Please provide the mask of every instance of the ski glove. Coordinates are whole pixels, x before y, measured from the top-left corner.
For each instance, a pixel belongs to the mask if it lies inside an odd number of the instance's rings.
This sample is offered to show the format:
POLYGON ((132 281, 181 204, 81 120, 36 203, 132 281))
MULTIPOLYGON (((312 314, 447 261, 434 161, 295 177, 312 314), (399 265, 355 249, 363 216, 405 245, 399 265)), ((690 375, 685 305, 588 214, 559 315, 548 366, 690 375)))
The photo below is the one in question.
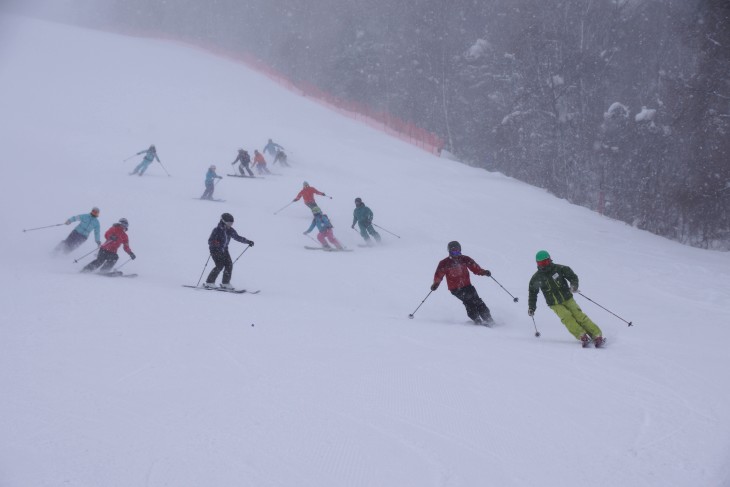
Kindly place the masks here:
POLYGON ((433 291, 436 291, 439 285, 438 283, 433 283, 435 284, 432 284, 430 288, 432 292, 433 291))
POLYGON ((534 317, 535 310, 531 308, 529 308, 528 311, 528 315, 532 317, 533 315, 534 317))
POLYGON ((254 245, 254 241, 248 240, 248 242, 247 242, 250 247, 253 247, 254 245))
POLYGON ((66 220, 65 224, 67 225, 71 224, 71 220, 66 220))
POLYGON ((135 260, 136 259, 136 255, 132 252, 130 252, 129 255, 132 260, 135 260))
POLYGON ((487 277, 491 276, 491 272, 488 270, 483 270, 485 271, 481 274, 484 276, 488 276, 487 277))
POLYGON ((572 286, 571 287, 571 292, 573 293, 577 293, 578 291, 578 286, 574 285, 572 286))

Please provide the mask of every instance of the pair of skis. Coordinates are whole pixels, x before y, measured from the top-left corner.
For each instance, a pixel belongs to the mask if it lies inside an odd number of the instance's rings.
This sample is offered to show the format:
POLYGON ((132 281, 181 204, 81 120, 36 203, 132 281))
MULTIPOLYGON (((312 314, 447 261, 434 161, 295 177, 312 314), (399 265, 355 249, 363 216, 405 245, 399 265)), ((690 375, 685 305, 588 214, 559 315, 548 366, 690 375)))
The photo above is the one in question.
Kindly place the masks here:
POLYGON ((321 250, 327 252, 350 252, 354 250, 352 249, 344 248, 340 249, 332 247, 328 248, 324 247, 305 246, 305 249, 312 250, 321 250))
POLYGON ((207 287, 203 286, 183 285, 183 287, 190 288, 198 290, 212 291, 216 291, 232 293, 237 294, 242 294, 246 293, 251 294, 256 294, 260 293, 260 290, 253 291, 245 289, 230 289, 219 287, 207 287))

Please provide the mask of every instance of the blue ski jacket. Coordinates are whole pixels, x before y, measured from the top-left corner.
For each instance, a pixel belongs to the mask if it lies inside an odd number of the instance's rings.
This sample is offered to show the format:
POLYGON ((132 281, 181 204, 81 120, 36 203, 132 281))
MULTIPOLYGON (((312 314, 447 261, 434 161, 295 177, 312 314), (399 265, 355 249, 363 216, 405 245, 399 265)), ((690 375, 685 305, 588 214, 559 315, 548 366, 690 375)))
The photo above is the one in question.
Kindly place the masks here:
POLYGON ((263 154, 270 153, 271 155, 275 155, 279 150, 284 150, 284 148, 280 145, 276 143, 271 140, 270 139, 264 148, 263 149, 263 154))
POLYGON ((206 174, 205 180, 205 184, 208 185, 213 184, 213 180, 217 178, 222 180, 222 177, 217 175, 215 171, 211 169, 209 169, 206 174))
POLYGON ((95 217, 90 214, 83 214, 79 215, 73 216, 66 221, 70 222, 79 221, 80 223, 74 229, 74 231, 88 238, 88 237, 92 230, 94 231, 95 240, 97 244, 101 244, 100 237, 100 225, 97 217, 95 217))
POLYGON ((314 216, 313 220, 309 228, 304 232, 308 234, 316 227, 319 231, 323 232, 333 227, 327 215, 319 214, 314 216))
POLYGON ((156 153, 156 150, 150 149, 149 149, 141 151, 136 154, 138 155, 145 154, 143 162, 148 163, 146 164, 151 164, 155 158, 159 163, 160 161, 156 153))

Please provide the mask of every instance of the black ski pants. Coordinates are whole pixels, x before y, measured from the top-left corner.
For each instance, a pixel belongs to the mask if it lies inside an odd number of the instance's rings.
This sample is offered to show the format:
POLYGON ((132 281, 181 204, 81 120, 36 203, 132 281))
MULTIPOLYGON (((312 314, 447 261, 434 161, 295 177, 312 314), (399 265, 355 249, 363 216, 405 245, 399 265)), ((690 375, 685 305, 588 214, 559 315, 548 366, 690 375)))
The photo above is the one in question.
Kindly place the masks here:
POLYGON ((74 230, 72 230, 68 237, 63 241, 61 243, 58 248, 62 249, 65 253, 70 253, 78 247, 87 240, 88 236, 85 236, 74 230))
POLYGON ((469 285, 452 291, 451 292, 454 296, 461 300, 465 307, 467 314, 470 319, 475 320, 480 317, 486 321, 491 321, 491 314, 489 309, 479 296, 473 285, 469 285))
POLYGON ((100 249, 95 260, 91 262, 82 269, 82 272, 91 272, 99 268, 100 272, 105 272, 110 270, 114 266, 118 259, 118 254, 110 252, 100 249))
POLYGON ((239 171, 241 175, 246 176, 246 172, 244 171, 247 171, 250 177, 254 177, 254 174, 251 169, 250 169, 248 164, 239 164, 239 171))
POLYGON ((208 284, 214 284, 219 274, 223 270, 222 284, 229 284, 232 276, 233 265, 231 257, 227 249, 225 251, 219 252, 211 252, 211 256, 215 264, 215 266, 210 273, 206 281, 208 284))

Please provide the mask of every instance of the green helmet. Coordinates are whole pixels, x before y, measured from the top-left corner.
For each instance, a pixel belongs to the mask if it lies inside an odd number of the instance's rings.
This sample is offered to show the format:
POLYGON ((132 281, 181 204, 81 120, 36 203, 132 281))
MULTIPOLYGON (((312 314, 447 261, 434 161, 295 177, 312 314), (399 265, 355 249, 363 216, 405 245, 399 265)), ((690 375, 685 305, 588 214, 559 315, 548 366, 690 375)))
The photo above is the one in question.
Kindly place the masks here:
POLYGON ((537 252, 536 256, 536 260, 537 262, 545 260, 551 258, 548 252, 544 250, 541 250, 537 252))

